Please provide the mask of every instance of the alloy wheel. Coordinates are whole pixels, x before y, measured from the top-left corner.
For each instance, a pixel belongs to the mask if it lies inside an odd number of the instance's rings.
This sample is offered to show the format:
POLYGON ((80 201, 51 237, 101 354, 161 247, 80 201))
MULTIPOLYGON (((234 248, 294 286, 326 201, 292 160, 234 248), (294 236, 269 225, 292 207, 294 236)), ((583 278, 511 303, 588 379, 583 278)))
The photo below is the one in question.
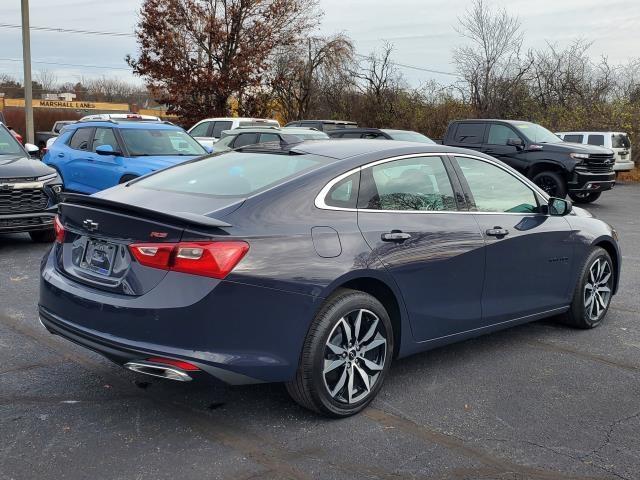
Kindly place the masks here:
POLYGON ((331 397, 338 402, 352 404, 359 402, 367 397, 378 380, 384 368, 387 351, 387 338, 383 323, 375 313, 365 309, 359 309, 348 313, 337 322, 328 337, 324 351, 323 374, 324 384, 331 397))
POLYGON ((600 257, 593 262, 589 270, 589 275, 584 288, 583 297, 585 310, 591 321, 598 321, 608 306, 611 299, 612 278, 612 271, 611 264, 604 258, 600 257))
POLYGON ((558 186, 556 180, 552 177, 546 175, 542 175, 536 180, 536 184, 550 196, 556 196, 558 190, 558 186))

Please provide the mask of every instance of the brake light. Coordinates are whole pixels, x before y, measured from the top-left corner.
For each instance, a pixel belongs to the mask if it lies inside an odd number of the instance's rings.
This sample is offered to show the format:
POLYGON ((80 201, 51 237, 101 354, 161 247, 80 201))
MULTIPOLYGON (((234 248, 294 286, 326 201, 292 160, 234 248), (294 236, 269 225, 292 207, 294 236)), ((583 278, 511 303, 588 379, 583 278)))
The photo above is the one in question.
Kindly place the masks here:
POLYGON ((56 215, 54 219, 55 241, 56 243, 60 243, 60 244, 64 243, 65 235, 66 232, 64 227, 61 221, 60 220, 58 215, 56 215))
POLYGON ((249 245, 242 241, 220 241, 218 242, 197 242, 132 244, 128 247, 135 259, 141 264, 153 268, 223 279, 230 273, 245 255, 249 249, 249 245))
POLYGON ((176 360, 162 357, 152 357, 147 359, 148 362, 157 363, 174 366, 186 371, 196 371, 201 370, 197 366, 185 361, 176 360))

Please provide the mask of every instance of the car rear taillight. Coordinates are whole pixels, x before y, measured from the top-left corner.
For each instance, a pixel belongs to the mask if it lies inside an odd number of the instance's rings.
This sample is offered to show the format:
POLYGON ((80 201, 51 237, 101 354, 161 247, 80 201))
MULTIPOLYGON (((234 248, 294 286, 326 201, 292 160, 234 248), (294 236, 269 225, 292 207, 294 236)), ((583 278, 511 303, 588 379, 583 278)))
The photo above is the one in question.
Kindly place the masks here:
POLYGON ((222 279, 226 277, 246 254, 250 246, 244 241, 220 241, 218 242, 192 242, 170 243, 153 243, 131 244, 129 248, 133 256, 140 264, 154 268, 222 279))
POLYGON ((65 235, 66 232, 64 227, 60 220, 59 216, 57 214, 54 219, 55 241, 56 242, 61 244, 64 243, 65 235))
POLYGON ((157 363, 174 366, 186 371, 196 371, 201 370, 197 366, 185 361, 177 360, 161 357, 152 357, 145 360, 149 362, 157 363))

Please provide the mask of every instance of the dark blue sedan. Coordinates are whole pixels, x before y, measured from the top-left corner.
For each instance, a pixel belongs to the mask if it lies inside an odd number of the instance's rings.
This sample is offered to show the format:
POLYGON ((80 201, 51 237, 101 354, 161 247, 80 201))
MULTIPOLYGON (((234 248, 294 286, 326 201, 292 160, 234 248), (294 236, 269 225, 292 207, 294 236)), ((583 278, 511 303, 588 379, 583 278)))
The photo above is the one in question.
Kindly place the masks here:
POLYGON ((497 160, 477 152, 442 146, 379 140, 305 142, 276 151, 257 146, 194 160, 88 197, 68 193, 59 207, 56 244, 43 261, 39 313, 46 329, 100 353, 131 370, 183 382, 209 375, 230 384, 285 382, 292 397, 303 406, 329 416, 347 416, 362 410, 379 391, 393 359, 551 315, 580 329, 601 325, 618 286, 621 257, 613 228, 566 201, 550 198, 530 181, 497 160))

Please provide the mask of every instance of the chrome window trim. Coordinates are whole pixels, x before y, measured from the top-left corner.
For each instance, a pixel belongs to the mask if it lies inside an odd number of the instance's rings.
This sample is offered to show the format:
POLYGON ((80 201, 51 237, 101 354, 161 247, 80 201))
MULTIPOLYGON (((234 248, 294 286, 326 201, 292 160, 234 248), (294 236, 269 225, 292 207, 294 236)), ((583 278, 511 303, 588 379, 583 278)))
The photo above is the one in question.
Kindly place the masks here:
POLYGON ((314 203, 317 208, 324 210, 342 211, 349 212, 382 213, 423 214, 462 214, 495 215, 544 216, 550 216, 542 213, 508 212, 498 212, 464 211, 460 210, 438 211, 400 210, 384 210, 351 208, 330 206, 325 203, 325 199, 328 193, 335 184, 353 174, 377 165, 397 160, 420 157, 434 157, 457 156, 470 158, 483 161, 499 168, 507 173, 522 183, 534 193, 548 201, 548 196, 534 184, 525 178, 526 182, 517 176, 504 165, 501 165, 495 161, 474 155, 463 153, 430 153, 410 154, 393 157, 372 162, 365 165, 354 168, 336 177, 327 183, 321 190, 315 198, 314 203))

